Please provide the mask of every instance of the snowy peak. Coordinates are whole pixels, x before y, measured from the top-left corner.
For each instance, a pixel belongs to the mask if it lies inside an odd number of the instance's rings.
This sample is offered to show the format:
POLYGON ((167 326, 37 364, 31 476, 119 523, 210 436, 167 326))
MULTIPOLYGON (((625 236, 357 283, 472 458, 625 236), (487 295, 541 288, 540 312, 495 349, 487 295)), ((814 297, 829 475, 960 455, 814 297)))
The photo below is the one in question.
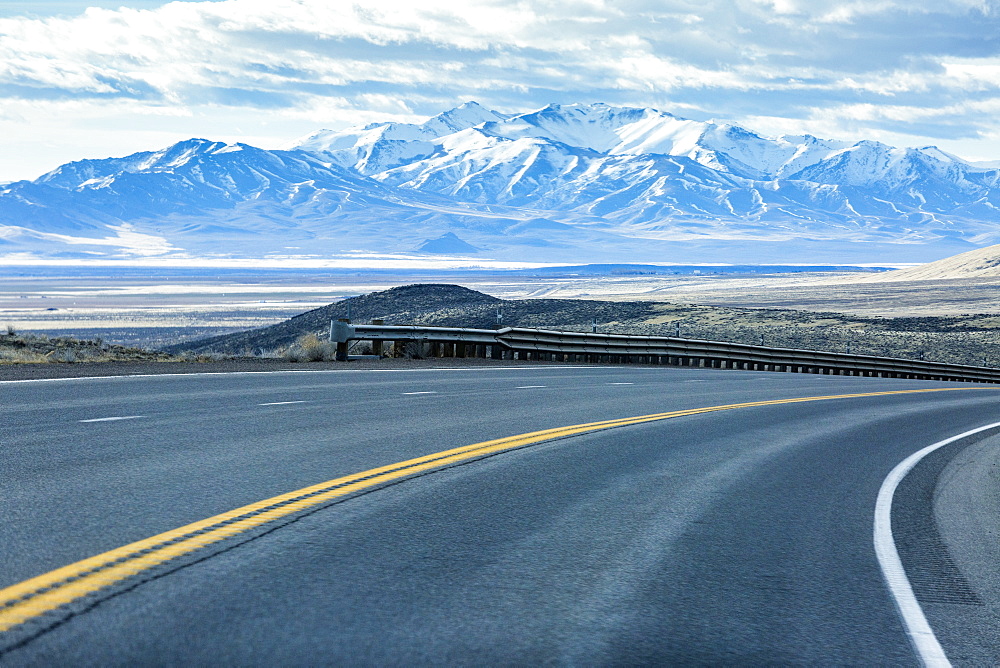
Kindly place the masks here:
POLYGON ((478 128, 485 134, 514 141, 527 138, 538 139, 608 155, 662 155, 686 157, 714 169, 749 178, 762 179, 778 178, 821 160, 829 154, 844 147, 845 143, 819 140, 810 136, 768 139, 739 126, 683 119, 666 112, 648 108, 614 107, 601 103, 592 104, 551 105, 539 110, 487 123, 478 128))
POLYGON ((968 191, 976 189, 989 180, 993 172, 972 165, 935 147, 911 148, 892 147, 875 141, 864 140, 843 149, 832 152, 828 156, 793 174, 789 178, 820 183, 870 188, 883 193, 915 187, 922 189, 968 191))
POLYGON ((373 175, 414 161, 428 156, 434 152, 436 143, 443 137, 489 122, 502 121, 508 116, 489 110, 474 102, 468 102, 456 108, 437 115, 420 124, 394 123, 376 123, 339 131, 322 130, 290 143, 285 148, 320 154, 332 159, 339 165, 353 169, 364 175, 373 175))
POLYGON ((240 150, 238 145, 231 146, 224 143, 201 139, 192 139, 177 143, 167 148, 152 154, 148 158, 126 165, 124 171, 134 172, 145 171, 168 171, 182 166, 207 154, 213 154, 228 151, 240 150))
POLYGON ((420 124, 394 123, 375 123, 339 131, 321 130, 292 142, 284 148, 291 150, 300 150, 318 153, 334 153, 353 150, 359 154, 370 152, 370 147, 380 142, 432 142, 442 137, 489 122, 505 120, 508 116, 487 109, 475 102, 467 102, 456 108, 439 114, 420 124))
POLYGON ((585 148, 602 153, 612 153, 623 144, 621 133, 626 133, 639 122, 651 116, 664 114, 649 109, 617 108, 600 103, 594 104, 550 105, 540 110, 515 116, 498 122, 487 123, 483 128, 484 133, 513 140, 528 138, 539 138, 575 147, 585 148))
POLYGON ((419 126, 427 134, 426 139, 439 138, 457 132, 478 126, 484 123, 506 120, 509 116, 485 108, 473 101, 469 101, 454 109, 438 114, 419 126))
POLYGON ((254 151, 260 150, 243 144, 229 145, 225 143, 196 138, 182 141, 158 151, 136 153, 122 158, 90 159, 65 164, 39 178, 37 182, 52 186, 66 188, 76 188, 98 181, 103 181, 120 174, 147 172, 165 172, 174 170, 207 155, 239 151, 246 149, 254 151))

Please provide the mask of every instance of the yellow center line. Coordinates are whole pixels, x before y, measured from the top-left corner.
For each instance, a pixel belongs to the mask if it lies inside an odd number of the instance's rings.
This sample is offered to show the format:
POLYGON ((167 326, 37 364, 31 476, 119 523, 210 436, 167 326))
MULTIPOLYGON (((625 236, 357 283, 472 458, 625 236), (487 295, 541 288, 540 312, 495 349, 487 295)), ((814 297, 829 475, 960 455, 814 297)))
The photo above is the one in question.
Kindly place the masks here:
POLYGON ((935 392, 957 391, 983 388, 935 388, 931 389, 859 393, 750 402, 682 410, 594 422, 549 429, 486 441, 419 457, 338 478, 251 504, 93 556, 0 590, 0 633, 175 558, 188 554, 211 544, 342 497, 423 472, 540 442, 617 427, 705 413, 743 408, 838 399, 935 392))

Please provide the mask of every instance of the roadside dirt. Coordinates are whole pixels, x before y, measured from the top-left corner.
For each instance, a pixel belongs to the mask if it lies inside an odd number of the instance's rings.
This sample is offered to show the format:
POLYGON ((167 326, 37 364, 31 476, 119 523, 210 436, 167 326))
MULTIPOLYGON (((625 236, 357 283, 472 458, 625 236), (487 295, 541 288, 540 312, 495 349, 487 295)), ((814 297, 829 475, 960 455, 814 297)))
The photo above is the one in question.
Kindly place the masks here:
POLYGON ((15 363, 9 364, 0 364, 0 381, 139 375, 289 371, 297 372, 363 370, 399 370, 514 366, 548 364, 542 362, 520 361, 505 361, 471 358, 402 359, 356 360, 345 362, 325 362, 291 363, 281 359, 239 358, 235 359, 206 362, 102 362, 66 364, 15 363))

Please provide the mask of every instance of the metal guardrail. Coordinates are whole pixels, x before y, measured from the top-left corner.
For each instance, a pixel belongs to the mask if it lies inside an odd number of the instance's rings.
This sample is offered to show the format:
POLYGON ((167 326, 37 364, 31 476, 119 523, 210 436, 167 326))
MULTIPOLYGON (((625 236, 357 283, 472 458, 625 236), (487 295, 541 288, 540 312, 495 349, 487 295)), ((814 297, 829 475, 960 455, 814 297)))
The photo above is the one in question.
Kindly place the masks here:
POLYGON ((640 363, 844 375, 860 375, 971 382, 1000 383, 1000 369, 943 363, 851 354, 792 349, 669 337, 592 333, 506 327, 496 330, 392 325, 355 325, 342 321, 331 324, 330 339, 338 343, 338 358, 347 360, 347 342, 354 340, 372 341, 374 354, 382 355, 384 342, 392 341, 395 355, 408 346, 422 356, 489 357, 496 359, 530 359, 556 361, 640 363))

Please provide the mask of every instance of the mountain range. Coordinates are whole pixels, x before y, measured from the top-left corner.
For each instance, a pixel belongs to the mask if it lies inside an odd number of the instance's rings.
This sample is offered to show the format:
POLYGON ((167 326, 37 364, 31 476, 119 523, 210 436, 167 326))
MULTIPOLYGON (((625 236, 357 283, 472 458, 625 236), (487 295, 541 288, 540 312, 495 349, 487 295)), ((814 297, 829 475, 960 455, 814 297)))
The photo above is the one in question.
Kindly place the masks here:
POLYGON ((487 265, 491 262, 588 263, 598 262, 881 263, 926 261, 1000 242, 1000 168, 966 162, 934 147, 898 148, 867 140, 852 142, 826 140, 806 135, 765 137, 737 125, 684 119, 663 111, 596 104, 553 105, 524 114, 503 114, 470 102, 418 124, 381 123, 335 131, 321 130, 275 150, 196 139, 118 159, 72 161, 37 179, 0 185, 0 257, 178 259, 348 259, 362 264, 387 259, 434 259, 487 265))

